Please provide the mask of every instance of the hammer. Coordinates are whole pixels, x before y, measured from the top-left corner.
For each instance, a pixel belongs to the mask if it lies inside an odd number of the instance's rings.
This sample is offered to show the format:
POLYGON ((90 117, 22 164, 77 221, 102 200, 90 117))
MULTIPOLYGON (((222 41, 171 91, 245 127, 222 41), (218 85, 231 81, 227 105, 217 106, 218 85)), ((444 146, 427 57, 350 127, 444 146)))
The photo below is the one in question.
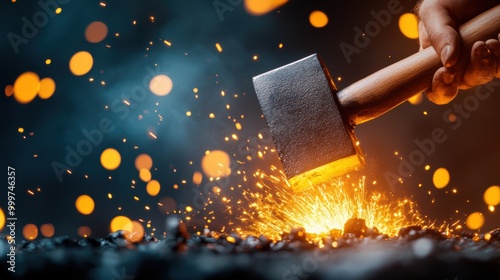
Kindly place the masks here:
MULTIPOLYGON (((253 82, 255 91, 289 184, 295 192, 326 182, 332 178, 363 168, 365 164, 364 156, 354 133, 355 126, 378 117, 429 87, 434 73, 442 64, 433 47, 429 47, 382 69, 338 91, 325 64, 319 55, 315 54, 254 77, 253 82)), ((500 32, 500 5, 497 5, 460 26, 461 48, 464 54, 469 54, 474 42, 497 37, 500 32)))

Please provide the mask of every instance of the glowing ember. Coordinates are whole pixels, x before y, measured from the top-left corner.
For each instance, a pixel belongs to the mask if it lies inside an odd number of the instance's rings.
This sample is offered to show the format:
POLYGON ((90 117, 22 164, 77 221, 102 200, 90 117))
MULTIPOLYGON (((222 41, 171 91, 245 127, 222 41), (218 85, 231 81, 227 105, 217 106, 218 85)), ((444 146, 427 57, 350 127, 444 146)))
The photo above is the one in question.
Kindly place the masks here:
POLYGON ((88 42, 92 43, 96 43, 100 42, 106 38, 108 32, 108 28, 106 24, 102 22, 98 21, 94 21, 87 26, 85 30, 85 38, 88 42))
POLYGON ((23 228, 23 236, 24 236, 26 240, 33 240, 37 238, 38 234, 38 229, 36 225, 32 224, 26 224, 23 228))
POLYGON ((400 22, 398 22, 400 30, 405 37, 412 39, 418 39, 419 35, 418 34, 418 19, 416 15, 412 13, 405 13, 400 16, 399 21, 400 22))
POLYGON ((317 28, 321 28, 327 25, 328 21, 328 17, 327 16, 324 12, 320 11, 314 11, 310 13, 309 20, 311 25, 317 28))
POLYGON ((242 231, 247 234, 264 234, 273 238, 279 238, 280 234, 295 228, 303 227, 310 238, 326 236, 334 229, 343 229, 346 221, 354 217, 364 219, 368 227, 375 227, 382 233, 392 236, 396 236, 400 228, 421 222, 420 215, 416 210, 413 202, 408 199, 398 200, 389 199, 380 193, 366 191, 364 177, 355 183, 342 182, 340 179, 296 193, 292 192, 292 188, 285 182, 283 173, 280 177, 271 176, 258 172, 254 174, 270 184, 259 184, 265 192, 245 192, 249 207, 243 213, 241 220, 249 224, 248 232, 242 231))
POLYGON ((479 212, 474 212, 469 215, 466 220, 466 224, 469 229, 474 230, 480 229, 483 226, 484 222, 484 216, 479 212))
POLYGON ((72 56, 70 60, 69 65, 70 70, 74 75, 79 76, 87 74, 91 69, 93 65, 93 59, 92 55, 88 52, 84 51, 81 51, 76 53, 72 56))
POLYGON ((500 204, 500 186, 490 186, 484 193, 483 198, 485 202, 488 206, 495 206, 499 204, 500 204))
POLYGON ((2 230, 5 224, 6 220, 5 214, 4 213, 2 209, 0 207, 0 230, 2 230))
POLYGON ((43 236, 49 238, 53 237, 55 233, 55 230, 53 225, 49 223, 47 224, 43 224, 40 228, 40 230, 43 236))
POLYGON ((75 206, 78 211, 79 212, 84 215, 88 215, 92 213, 94 209, 95 205, 94 201, 90 196, 86 195, 81 195, 76 199, 75 204, 75 206))
POLYGON ((13 88, 13 93, 16 100, 20 103, 25 104, 31 102, 37 95, 40 88, 40 81, 39 77, 36 73, 32 72, 25 72, 18 77, 15 82, 13 88))

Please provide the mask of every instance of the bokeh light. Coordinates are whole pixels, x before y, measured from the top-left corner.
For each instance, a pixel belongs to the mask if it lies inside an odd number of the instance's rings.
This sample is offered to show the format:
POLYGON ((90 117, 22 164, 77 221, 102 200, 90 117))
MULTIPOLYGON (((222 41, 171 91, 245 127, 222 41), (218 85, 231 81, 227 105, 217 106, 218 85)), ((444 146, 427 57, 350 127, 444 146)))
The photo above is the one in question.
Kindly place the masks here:
POLYGON ((434 185, 437 189, 441 189, 447 186, 450 180, 450 175, 447 169, 445 168, 439 168, 434 172, 433 177, 433 183, 434 185))
POLYGON ((474 230, 480 229, 483 226, 484 222, 484 216, 479 212, 474 212, 469 215, 466 220, 466 224, 469 229, 474 230))
POLYGON ((159 211, 164 214, 166 214, 170 213, 176 209, 177 208, 177 204, 175 200, 173 198, 169 197, 164 197, 159 201, 158 205, 159 211))
POLYGON ((421 103, 423 100, 423 94, 421 93, 419 93, 413 96, 408 99, 408 102, 413 105, 417 105, 421 103))
POLYGON ((173 83, 171 79, 171 78, 166 75, 161 74, 152 78, 149 85, 150 90, 156 95, 160 96, 164 96, 170 93, 173 87, 173 83))
POLYGON ((148 182, 146 188, 147 193, 151 196, 157 196, 159 193, 161 188, 160 183, 156 180, 152 180, 148 182))
POLYGON ((5 95, 8 97, 12 96, 13 94, 14 89, 12 85, 7 85, 5 88, 5 95))
POLYGON ((76 199, 75 204, 75 206, 79 213, 83 214, 84 215, 88 215, 92 213, 95 207, 95 205, 94 201, 90 196, 86 195, 81 195, 76 199))
POLYGON ((82 237, 85 238, 89 237, 91 235, 92 231, 90 227, 86 226, 80 226, 77 231, 77 234, 82 237))
POLYGON ((140 222, 133 220, 135 221, 131 221, 131 230, 126 232, 125 232, 124 236, 127 241, 132 242, 132 243, 141 241, 144 235, 144 228, 140 222))
POLYGON ((229 155, 225 152, 221 150, 214 150, 206 153, 203 157, 201 163, 203 172, 207 176, 216 178, 219 177, 225 177, 231 175, 230 163, 230 159, 229 155))
POLYGON ((139 172, 139 176, 142 181, 145 182, 149 182, 151 180, 152 176, 150 170, 146 169, 141 169, 139 172))
POLYGON ((412 39, 416 39, 419 37, 418 30, 418 20, 416 15, 412 13, 405 13, 400 16, 399 21, 399 27, 402 34, 408 38, 412 39))
POLYGON ((86 74, 92 69, 93 63, 93 58, 91 54, 89 52, 85 51, 81 51, 76 53, 71 57, 69 64, 70 71, 75 75, 77 76, 81 76, 86 74))
POLYGON ((311 12, 309 17, 309 21, 312 26, 317 28, 321 28, 327 25, 328 23, 328 17, 324 12, 316 10, 316 11, 311 12))
POLYGON ((499 204, 500 204, 500 186, 491 186, 485 191, 483 196, 484 200, 485 203, 489 206, 495 206, 499 204))
POLYGON ((98 43, 105 39, 105 36, 106 38, 108 32, 108 28, 106 24, 102 22, 98 21, 94 21, 88 25, 85 31, 85 38, 88 42, 93 43, 98 43))
POLYGON ((111 232, 114 232, 119 230, 123 230, 131 232, 133 228, 133 226, 132 222, 128 217, 119 215, 113 218, 110 223, 110 228, 111 232))
POLYGON ((41 234, 45 237, 49 238, 53 237, 55 233, 55 229, 53 225, 49 223, 45 224, 43 224, 40 228, 41 234))
POLYGON ((151 157, 147 154, 141 154, 137 156, 134 163, 137 170, 140 171, 141 169, 145 169, 149 170, 152 168, 153 162, 151 157))
POLYGON ((32 72, 25 72, 19 76, 16 80, 14 84, 14 91, 13 93, 16 100, 20 103, 25 104, 31 102, 37 95, 40 89, 40 81, 39 77, 36 73, 32 72))
POLYGON ((5 215, 1 207, 0 209, 0 231, 2 230, 5 225, 6 219, 5 215))
POLYGON ((193 175, 193 179, 192 179, 194 184, 197 185, 201 184, 203 177, 202 173, 198 171, 195 171, 193 175))
POLYGON ((120 165, 121 161, 121 156, 119 152, 115 149, 111 148, 106 148, 102 153, 100 159, 101 164, 105 169, 109 170, 113 170, 117 169, 120 165))
POLYGON ((260 0, 245 0, 244 4, 247 12, 252 15, 262 15, 267 13, 275 9, 288 2, 288 0, 268 0, 264 1, 260 0))
POLYGON ((40 88, 38 94, 38 96, 42 99, 47 99, 51 97, 54 93, 56 88, 56 85, 53 79, 48 77, 41 80, 40 81, 40 88))
POLYGON ((37 238, 38 234, 38 229, 36 225, 32 224, 26 224, 23 228, 22 233, 23 231, 23 235, 26 240, 33 240, 37 238))

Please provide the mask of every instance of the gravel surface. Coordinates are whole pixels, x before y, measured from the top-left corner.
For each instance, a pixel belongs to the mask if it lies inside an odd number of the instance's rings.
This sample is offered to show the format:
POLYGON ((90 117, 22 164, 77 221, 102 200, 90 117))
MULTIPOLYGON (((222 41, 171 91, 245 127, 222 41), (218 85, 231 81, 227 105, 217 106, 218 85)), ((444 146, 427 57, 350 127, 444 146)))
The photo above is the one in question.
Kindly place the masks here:
POLYGON ((283 235, 282 240, 274 241, 262 236, 248 236, 243 238, 236 234, 223 234, 207 231, 201 235, 189 234, 183 224, 172 218, 167 224, 166 237, 161 240, 148 236, 135 243, 128 242, 121 231, 114 232, 103 238, 83 238, 79 240, 66 237, 56 237, 17 244, 15 252, 15 272, 9 271, 10 248, 5 237, 0 240, 0 279, 56 279, 116 279, 317 279, 500 279, 500 228, 485 234, 475 236, 469 233, 447 236, 438 231, 415 226, 401 229, 398 237, 391 237, 363 227, 359 221, 348 221, 343 231, 333 230, 330 236, 321 241, 322 245, 308 243, 303 229, 295 229, 283 235))

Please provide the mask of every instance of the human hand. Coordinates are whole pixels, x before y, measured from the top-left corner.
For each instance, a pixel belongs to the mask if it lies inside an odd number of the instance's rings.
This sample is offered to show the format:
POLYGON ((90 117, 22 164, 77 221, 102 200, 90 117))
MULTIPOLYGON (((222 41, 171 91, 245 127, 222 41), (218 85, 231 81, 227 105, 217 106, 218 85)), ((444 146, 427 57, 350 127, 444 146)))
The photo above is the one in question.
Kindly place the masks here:
POLYGON ((420 50, 432 46, 440 57, 443 67, 439 68, 434 74, 431 87, 426 90, 428 99, 437 104, 446 104, 453 100, 460 89, 468 89, 489 82, 495 77, 500 78, 500 33, 498 38, 475 42, 469 54, 465 54, 461 48, 458 30, 459 26, 475 16, 497 4, 497 0, 423 0, 417 4, 415 11, 419 18, 419 36, 420 50))

